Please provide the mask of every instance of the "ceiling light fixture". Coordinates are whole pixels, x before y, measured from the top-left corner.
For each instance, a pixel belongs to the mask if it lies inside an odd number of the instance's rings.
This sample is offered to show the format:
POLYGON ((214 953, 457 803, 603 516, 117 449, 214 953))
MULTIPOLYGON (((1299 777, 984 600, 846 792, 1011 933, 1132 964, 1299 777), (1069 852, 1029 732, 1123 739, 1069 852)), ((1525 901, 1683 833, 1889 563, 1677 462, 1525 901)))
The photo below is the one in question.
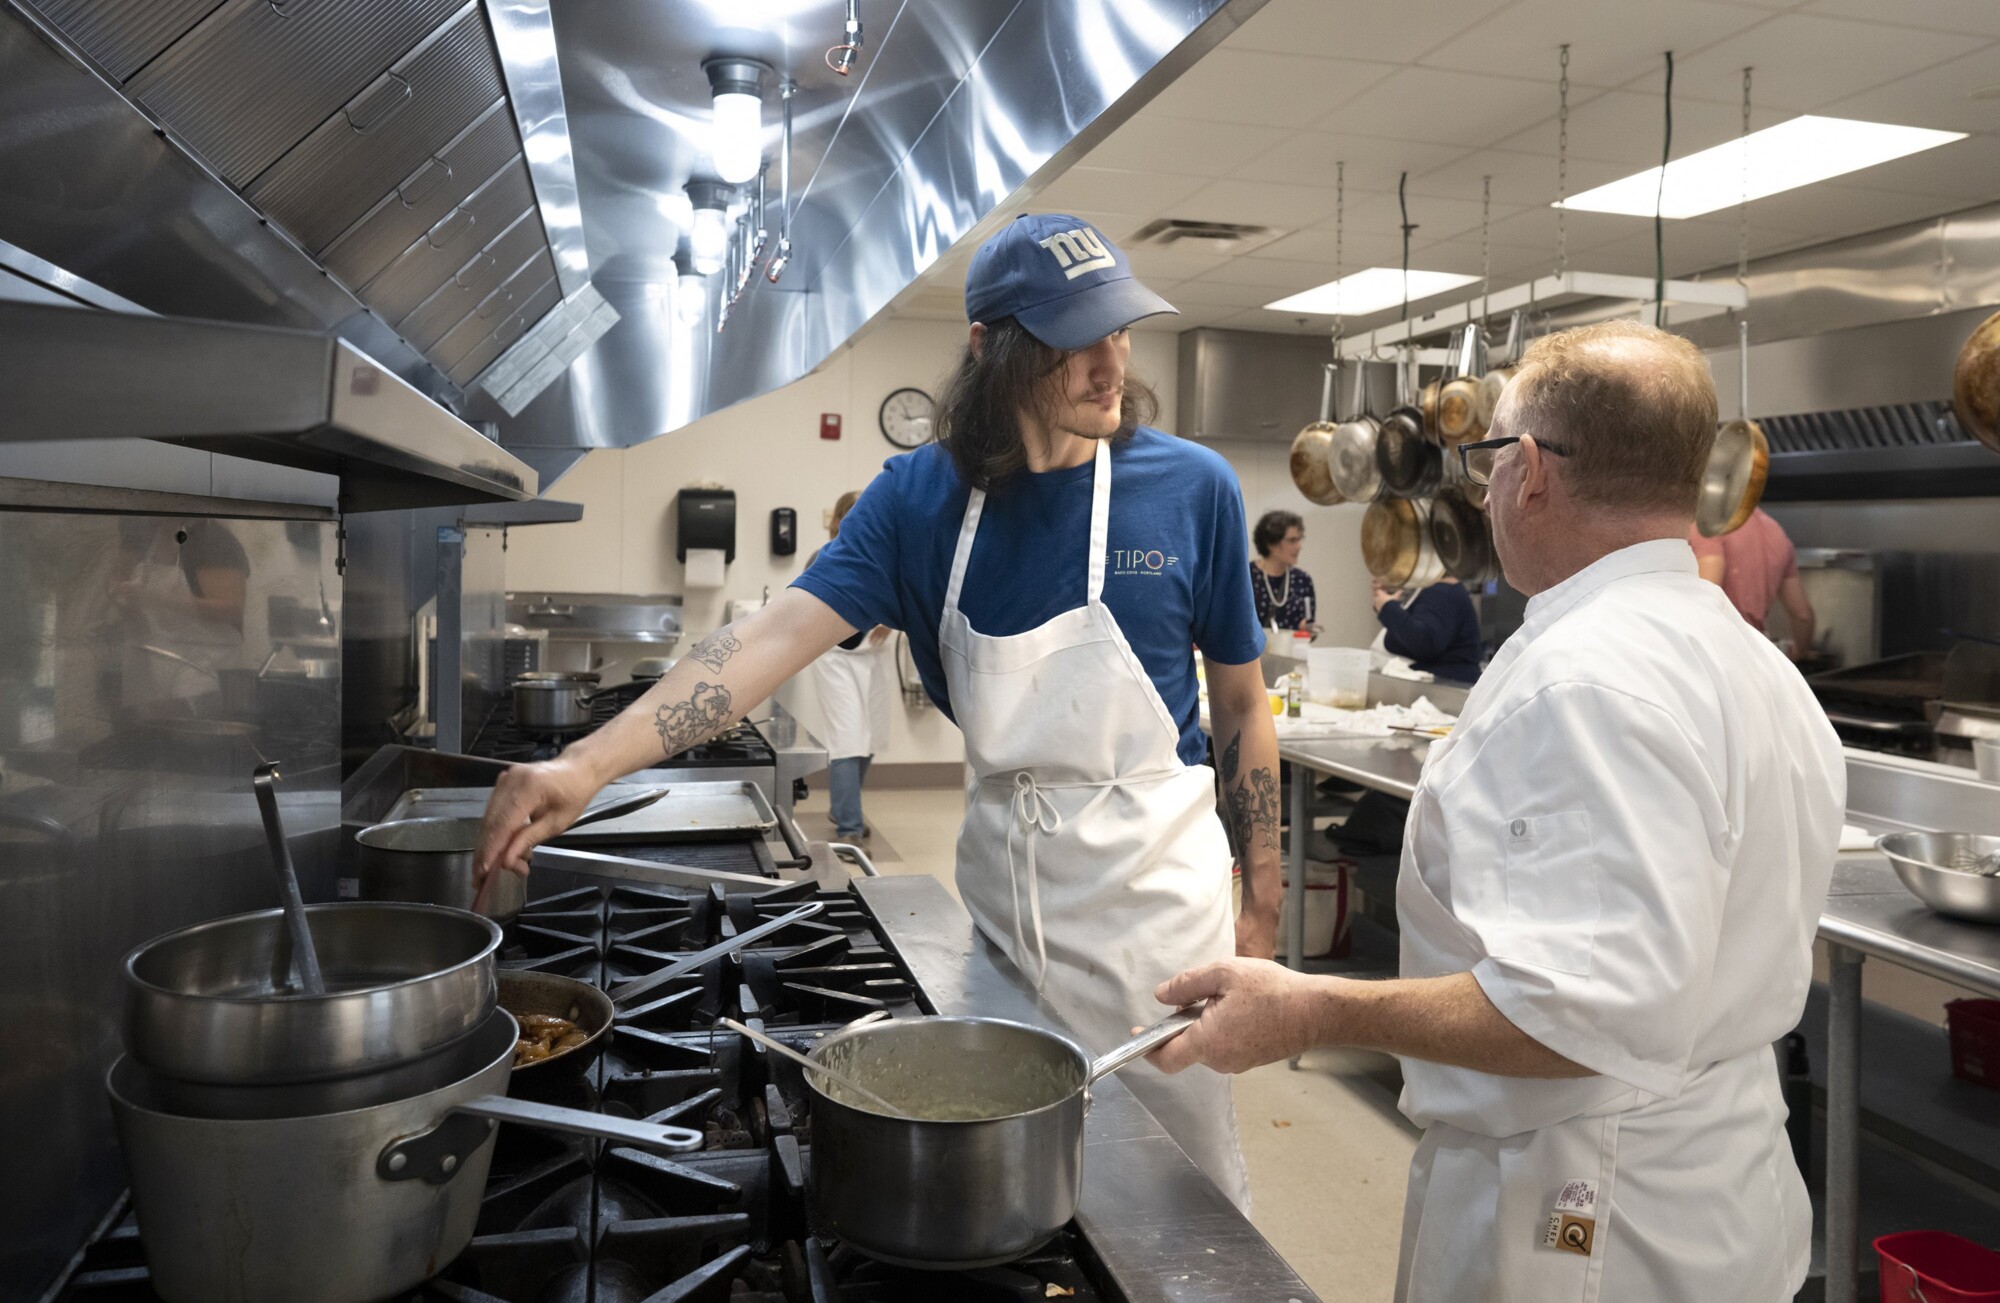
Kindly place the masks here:
POLYGON ((674 260, 677 272, 675 293, 677 314, 682 323, 697 324, 705 314, 707 287, 706 278, 694 271, 689 257, 683 253, 677 253, 674 260))
POLYGON ((720 57, 707 60, 701 65, 709 77, 713 99, 711 154, 717 174, 725 183, 742 184, 756 176, 762 164, 762 134, 763 78, 774 70, 759 60, 735 57, 720 57))
POLYGON ((689 234, 691 267, 696 273, 705 276, 722 270, 728 249, 729 227, 726 210, 734 198, 733 187, 714 181, 689 181, 685 188, 692 204, 693 218, 689 234))
MULTIPOLYGON (((1364 315, 1397 306, 1404 302, 1404 273, 1400 268, 1370 267, 1315 288, 1265 305, 1267 310, 1318 315, 1364 315)), ((1478 281, 1477 276, 1411 269, 1408 273, 1408 300, 1413 302, 1478 281)))
POLYGON ((1966 138, 1966 133, 1806 115, 1669 162, 1664 169, 1656 167, 1574 196, 1552 207, 1652 217, 1657 202, 1663 218, 1686 219, 1835 177, 1966 138))

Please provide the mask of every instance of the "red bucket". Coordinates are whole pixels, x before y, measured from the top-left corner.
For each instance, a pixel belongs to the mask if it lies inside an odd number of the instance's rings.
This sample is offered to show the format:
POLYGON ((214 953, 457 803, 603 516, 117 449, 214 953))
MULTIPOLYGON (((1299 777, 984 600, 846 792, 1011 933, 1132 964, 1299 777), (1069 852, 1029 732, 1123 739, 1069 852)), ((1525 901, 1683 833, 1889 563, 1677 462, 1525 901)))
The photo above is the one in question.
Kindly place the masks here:
POLYGON ((1872 1242, 1880 1258, 1880 1287, 1882 1303, 2000 1303, 2000 1254, 1950 1232, 1914 1231, 1881 1236, 1872 1242))

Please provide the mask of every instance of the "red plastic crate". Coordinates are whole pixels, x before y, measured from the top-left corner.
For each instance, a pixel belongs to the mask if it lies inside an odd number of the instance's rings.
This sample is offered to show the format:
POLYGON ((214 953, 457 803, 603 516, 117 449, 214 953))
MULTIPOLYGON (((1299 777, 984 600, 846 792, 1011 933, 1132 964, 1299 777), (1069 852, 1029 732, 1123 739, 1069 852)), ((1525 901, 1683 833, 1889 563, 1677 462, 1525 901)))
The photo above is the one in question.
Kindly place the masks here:
POLYGON ((2000 1090, 2000 999, 1959 999, 1946 1003, 1947 1023, 1954 1074, 1960 1078, 2000 1090))
POLYGON ((2000 1254, 1959 1236, 1940 1231, 1913 1231, 1882 1236, 1872 1241, 1880 1259, 1880 1296, 1883 1303, 2000 1303, 2000 1254))

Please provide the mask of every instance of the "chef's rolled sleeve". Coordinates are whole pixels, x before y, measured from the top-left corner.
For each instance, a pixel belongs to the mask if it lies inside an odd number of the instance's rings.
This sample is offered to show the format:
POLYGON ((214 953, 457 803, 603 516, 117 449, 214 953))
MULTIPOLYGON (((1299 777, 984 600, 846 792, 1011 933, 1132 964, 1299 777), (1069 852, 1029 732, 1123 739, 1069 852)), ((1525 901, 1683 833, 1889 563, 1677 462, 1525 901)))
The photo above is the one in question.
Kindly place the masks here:
POLYGON ((1471 971, 1501 1015, 1546 1047, 1590 1070, 1662 1097, 1679 1094, 1713 972, 1728 879, 1718 839, 1728 837, 1720 798, 1698 745, 1665 709, 1608 687, 1566 681, 1544 689, 1498 726, 1483 748, 1497 764, 1481 765, 1481 781, 1443 799, 1451 845, 1453 912, 1477 934, 1485 957, 1471 971))

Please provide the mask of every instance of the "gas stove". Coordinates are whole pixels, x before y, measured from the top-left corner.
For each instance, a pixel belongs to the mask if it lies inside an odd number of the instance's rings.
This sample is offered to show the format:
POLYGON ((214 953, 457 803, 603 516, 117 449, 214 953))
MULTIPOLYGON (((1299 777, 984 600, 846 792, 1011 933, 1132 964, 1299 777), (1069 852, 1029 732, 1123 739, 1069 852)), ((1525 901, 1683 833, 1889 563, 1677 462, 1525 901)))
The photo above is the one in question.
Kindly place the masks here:
MULTIPOLYGON (((501 1128, 474 1240, 437 1278, 404 1297, 412 1303, 976 1303, 986 1300, 1124 1300, 1074 1230, 1012 1264, 963 1273, 924 1272, 874 1262, 816 1231, 805 1189, 811 1165, 811 1131, 805 1084, 797 1066, 715 1026, 718 1015, 732 1015, 803 1051, 844 1023, 871 1012, 906 1018, 931 1011, 913 977, 860 897, 800 882, 758 894, 589 887, 533 901, 505 931, 501 967, 558 973, 610 989, 815 899, 823 911, 657 990, 618 1014, 609 1046, 584 1075, 517 1076, 512 1092, 549 1102, 699 1129, 708 1137, 702 1150, 671 1158, 518 1127, 501 1128)), ((129 1303, 152 1298, 135 1223, 128 1215, 90 1246, 60 1299, 69 1303, 129 1303)))

